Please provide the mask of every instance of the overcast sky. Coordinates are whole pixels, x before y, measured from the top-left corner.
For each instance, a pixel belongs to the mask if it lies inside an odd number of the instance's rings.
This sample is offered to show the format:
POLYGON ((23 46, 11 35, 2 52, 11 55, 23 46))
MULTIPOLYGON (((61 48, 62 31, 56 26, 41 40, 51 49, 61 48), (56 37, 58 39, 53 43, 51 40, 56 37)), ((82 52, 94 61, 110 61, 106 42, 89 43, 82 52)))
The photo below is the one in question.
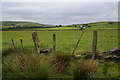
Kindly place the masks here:
POLYGON ((5 21, 27 21, 36 22, 44 24, 55 24, 53 25, 60 24, 76 24, 92 22, 105 21, 117 21, 118 19, 118 2, 3 2, 2 5, 2 20, 5 21))

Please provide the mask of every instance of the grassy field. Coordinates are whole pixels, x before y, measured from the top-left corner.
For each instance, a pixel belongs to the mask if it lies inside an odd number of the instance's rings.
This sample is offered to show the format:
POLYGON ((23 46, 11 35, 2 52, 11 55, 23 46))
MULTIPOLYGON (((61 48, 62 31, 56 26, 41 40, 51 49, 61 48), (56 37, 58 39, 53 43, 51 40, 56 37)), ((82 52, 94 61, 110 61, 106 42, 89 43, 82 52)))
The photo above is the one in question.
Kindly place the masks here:
MULTIPOLYGON (((68 52, 72 52, 72 50, 73 50, 76 43, 79 37, 83 31, 83 30, 66 30, 62 31, 36 31, 38 34, 38 36, 40 40, 40 46, 41 48, 50 47, 52 48, 52 34, 56 33, 57 45, 57 50, 67 51, 68 52)), ((23 39, 23 46, 28 49, 30 50, 34 50, 33 42, 32 37, 31 35, 32 31, 3 31, 2 34, 3 38, 2 36, 2 45, 3 49, 7 49, 6 48, 11 46, 11 39, 14 39, 16 46, 19 47, 19 43, 20 39, 23 39)), ((112 49, 110 48, 118 47, 118 39, 119 35, 118 34, 118 30, 97 30, 98 32, 98 43, 97 50, 100 51, 104 51, 112 49)), ((93 30, 84 30, 85 31, 85 32, 78 47, 77 46, 77 51, 82 51, 80 50, 85 51, 91 51, 92 46, 92 42, 93 30)))
MULTIPOLYGON (((118 72, 119 63, 117 62, 108 61, 100 62, 100 59, 97 63, 97 60, 92 60, 84 56, 77 59, 73 59, 71 56, 71 54, 76 44, 78 39, 83 31, 85 31, 85 32, 79 44, 75 53, 77 54, 82 52, 84 53, 88 51, 91 51, 92 47, 93 34, 93 30, 61 30, 57 31, 53 30, 47 30, 43 31, 36 31, 40 40, 40 47, 42 48, 51 47, 51 49, 53 45, 51 44, 53 43, 52 34, 56 34, 57 50, 56 54, 42 55, 38 54, 35 52, 34 51, 34 47, 32 37, 32 31, 2 31, 2 45, 3 51, 2 55, 3 57, 2 62, 3 60, 2 69, 3 73, 2 74, 3 78, 46 78, 46 80, 49 78, 52 80, 54 78, 61 78, 63 79, 68 78, 72 80, 76 80, 73 78, 80 78, 83 76, 88 79, 93 78, 97 79, 99 78, 103 79, 102 78, 110 80, 114 80, 112 78, 118 79, 119 78, 120 80, 119 70, 118 72), (26 50, 25 52, 20 50, 12 50, 8 48, 12 46, 11 41, 11 39, 14 39, 16 46, 19 47, 19 46, 20 39, 23 39, 23 44, 24 48, 28 49, 28 51, 26 50)), ((97 30, 98 32, 98 44, 97 49, 99 52, 109 50, 115 47, 118 47, 118 37, 120 37, 118 34, 118 30, 113 29, 115 30, 109 29, 111 30, 97 30)))
POLYGON ((55 28, 42 28, 32 29, 35 30, 77 30, 81 28, 75 27, 57 27, 55 28))
POLYGON ((1 46, 3 51, 2 54, 2 74, 3 78, 44 78, 44 80, 50 78, 51 80, 54 78, 63 78, 61 79, 70 78, 71 80, 75 80, 78 78, 88 78, 84 80, 91 79, 96 78, 96 79, 100 78, 104 78, 109 80, 113 80, 112 78, 118 79, 119 78, 120 80, 120 75, 118 69, 120 63, 119 62, 115 62, 112 60, 109 61, 105 60, 99 60, 99 58, 94 59, 96 60, 91 60, 91 56, 94 54, 88 52, 92 50, 93 32, 94 30, 98 31, 97 49, 98 53, 105 51, 110 50, 115 47, 118 47, 119 43, 118 39, 120 35, 118 35, 119 30, 118 29, 118 23, 116 22, 103 22, 89 23, 88 25, 92 27, 89 27, 84 30, 80 30, 80 28, 76 27, 82 25, 83 24, 77 24, 66 26, 59 27, 51 26, 54 28, 49 28, 51 27, 50 25, 46 25, 30 22, 4 22, 4 23, 1 28, 7 28, 8 31, 0 31, 0 33, 2 33, 2 44, 2 46, 0 42, 0 48, 1 50, 1 46), (53 46, 53 34, 56 34, 56 53, 54 54, 43 55, 37 54, 34 48, 34 44, 32 38, 32 32, 34 29, 37 33, 40 41, 40 47, 43 48, 52 48, 53 46), (85 32, 78 46, 74 56, 70 56, 80 36, 83 31, 85 32), (13 29, 8 29, 16 26, 11 26, 13 25, 25 25, 22 27, 32 27, 30 28, 22 28, 24 29, 19 28, 13 29), (19 48, 20 43, 20 39, 23 39, 23 46, 25 49, 21 51, 19 48), (15 44, 17 48, 16 50, 11 49, 12 45, 12 43, 11 39, 14 39, 15 44), (77 57, 77 55, 82 54, 80 53, 85 53, 85 55, 77 57), (38 28, 33 28, 35 27, 40 27, 38 28), (43 27, 47 27, 48 28, 43 28, 43 27))

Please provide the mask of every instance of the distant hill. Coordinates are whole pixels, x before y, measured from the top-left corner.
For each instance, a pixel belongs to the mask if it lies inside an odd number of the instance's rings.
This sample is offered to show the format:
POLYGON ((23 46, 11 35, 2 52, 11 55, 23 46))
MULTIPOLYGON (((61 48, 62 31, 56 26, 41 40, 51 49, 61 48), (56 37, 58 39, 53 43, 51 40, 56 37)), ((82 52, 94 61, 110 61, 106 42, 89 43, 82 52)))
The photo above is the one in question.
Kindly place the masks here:
MULTIPOLYGON (((105 21, 104 22, 100 22, 88 23, 87 25, 91 27, 87 28, 88 29, 118 29, 119 28, 120 29, 118 26, 119 24, 120 26, 120 22, 115 21, 117 22, 113 21, 115 22, 105 21)), ((79 26, 84 24, 76 24, 76 26, 79 26)), ((75 27, 75 24, 74 25, 75 27)), ((73 26, 73 25, 72 24, 72 26, 73 26)))
POLYGON ((49 25, 41 24, 33 22, 29 22, 17 21, 5 21, 1 22, 0 21, 0 25, 2 23, 2 28, 0 29, 5 30, 52 30, 53 29, 54 30, 67 29, 65 30, 70 29, 81 29, 78 27, 82 25, 86 26, 90 26, 85 28, 86 29, 120 29, 118 26, 120 23, 120 22, 115 21, 117 22, 114 21, 114 22, 107 21, 101 22, 88 23, 84 24, 76 24, 64 26, 60 25, 62 26, 59 26, 55 25, 57 26, 49 25))
POLYGON ((119 27, 118 26, 120 23, 120 22, 97 22, 96 23, 92 23, 88 24, 93 27, 90 28, 97 29, 118 29, 119 27))
POLYGON ((50 25, 46 25, 33 22, 29 22, 19 21, 3 21, 1 22, 0 23, 1 25, 2 23, 2 28, 3 30, 16 29, 29 29, 40 28, 44 28, 53 27, 55 26, 50 25))

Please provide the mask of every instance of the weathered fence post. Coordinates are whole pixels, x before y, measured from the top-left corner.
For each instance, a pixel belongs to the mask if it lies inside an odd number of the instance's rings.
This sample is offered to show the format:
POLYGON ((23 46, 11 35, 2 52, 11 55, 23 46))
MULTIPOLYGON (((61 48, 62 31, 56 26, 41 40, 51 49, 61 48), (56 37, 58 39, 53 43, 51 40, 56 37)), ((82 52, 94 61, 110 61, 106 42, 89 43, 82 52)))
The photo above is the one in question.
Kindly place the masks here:
POLYGON ((22 51, 23 49, 23 41, 24 40, 20 39, 20 47, 22 51))
POLYGON ((11 39, 12 41, 12 48, 15 50, 16 49, 15 44, 13 39, 11 39))
POLYGON ((84 33, 83 31, 79 38, 77 43, 76 44, 76 45, 72 53, 72 57, 73 56, 76 49, 84 33))
POLYGON ((57 52, 56 51, 56 34, 53 34, 53 53, 57 52))
POLYGON ((39 40, 36 32, 34 30, 32 33, 32 37, 34 42, 34 46, 38 53, 40 53, 40 49, 39 40))
POLYGON ((92 59, 94 59, 96 55, 97 43, 97 37, 98 33, 99 32, 95 31, 93 33, 93 38, 92 49, 92 53, 94 53, 92 59))

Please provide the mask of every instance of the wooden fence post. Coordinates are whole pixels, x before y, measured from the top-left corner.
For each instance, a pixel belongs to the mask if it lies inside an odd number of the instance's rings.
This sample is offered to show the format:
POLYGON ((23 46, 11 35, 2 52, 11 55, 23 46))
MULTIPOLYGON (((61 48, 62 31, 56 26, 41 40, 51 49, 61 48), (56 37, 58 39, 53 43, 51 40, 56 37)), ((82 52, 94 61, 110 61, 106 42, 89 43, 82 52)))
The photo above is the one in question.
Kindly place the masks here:
POLYGON ((93 33, 93 37, 92 50, 93 54, 94 52, 92 59, 94 59, 96 55, 97 43, 97 37, 98 33, 99 32, 95 31, 93 33))
POLYGON ((36 32, 34 30, 32 33, 32 37, 34 42, 34 46, 38 53, 40 53, 40 49, 39 40, 36 32))
POLYGON ((24 40, 20 39, 20 47, 22 51, 23 49, 23 41, 24 40))
POLYGON ((57 52, 56 51, 56 34, 53 34, 53 53, 57 52))
POLYGON ((73 56, 76 49, 84 33, 83 31, 79 38, 74 49, 72 53, 72 57, 73 56))
POLYGON ((16 49, 15 44, 13 39, 11 39, 12 41, 12 48, 15 50, 16 49))

